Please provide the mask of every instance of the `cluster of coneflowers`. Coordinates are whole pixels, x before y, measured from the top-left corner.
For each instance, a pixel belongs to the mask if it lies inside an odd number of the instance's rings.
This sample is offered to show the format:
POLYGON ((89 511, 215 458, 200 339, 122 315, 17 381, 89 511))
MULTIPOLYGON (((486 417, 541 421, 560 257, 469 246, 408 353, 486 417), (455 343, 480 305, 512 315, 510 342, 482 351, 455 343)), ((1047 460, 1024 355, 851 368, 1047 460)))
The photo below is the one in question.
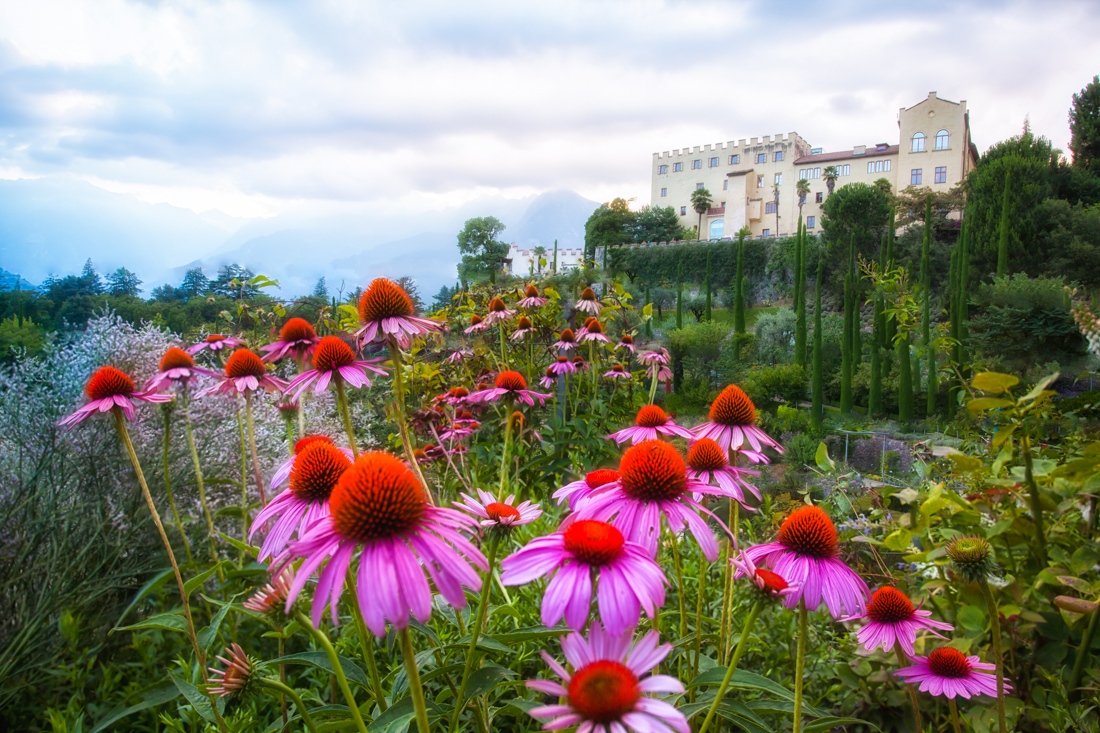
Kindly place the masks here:
MULTIPOLYGON (((510 482, 509 451, 529 420, 517 406, 535 409, 557 395, 528 389, 534 363, 535 313, 550 303, 532 284, 510 308, 501 296, 490 300, 486 313, 462 330, 471 335, 498 330, 501 368, 481 371, 406 416, 403 371, 413 340, 444 332, 444 322, 416 316, 407 294, 391 280, 372 281, 359 302, 360 329, 352 336, 321 336, 302 318, 288 319, 277 340, 260 348, 261 356, 235 337, 212 336, 188 349, 170 348, 142 391, 121 370, 105 365, 88 380, 86 404, 60 422, 69 428, 97 413, 111 412, 174 568, 192 644, 201 666, 207 664, 193 626, 182 577, 125 426, 135 402, 181 401, 185 413, 188 399, 222 395, 241 399, 261 510, 246 522, 248 541, 262 536, 256 559, 267 563, 272 580, 242 604, 250 613, 291 615, 324 648, 358 731, 367 727, 322 623, 340 624, 343 598, 360 637, 376 702, 384 708, 373 643, 396 630, 420 733, 430 727, 409 626, 430 621, 437 596, 456 610, 467 607, 466 589, 480 594, 461 681, 457 688, 448 729, 457 730, 467 709, 483 731, 482 709, 465 698, 489 607, 495 573, 501 585, 541 589, 541 620, 548 629, 563 624, 570 631, 559 639, 565 665, 543 650, 542 657, 557 679, 531 679, 526 686, 557 700, 529 711, 548 731, 574 727, 579 733, 691 731, 687 716, 666 698, 686 692, 680 679, 653 672, 673 650, 661 641, 660 612, 671 584, 678 586, 681 618, 685 612, 679 543, 691 537, 708 563, 724 562, 728 579, 723 601, 723 625, 729 620, 731 580, 744 579, 757 594, 735 650, 719 649, 726 672, 697 733, 706 733, 730 684, 752 628, 768 601, 799 613, 793 730, 800 731, 808 614, 823 604, 834 621, 866 620, 856 637, 867 650, 893 650, 903 667, 894 674, 950 701, 982 694, 1004 699, 1002 670, 944 645, 924 657, 916 655, 917 633, 950 630, 893 586, 874 590, 841 559, 836 529, 824 509, 807 504, 784 519, 773 542, 738 550, 739 511, 755 512, 761 493, 751 482, 757 466, 785 449, 756 425, 756 409, 742 389, 730 384, 714 399, 706 422, 688 429, 653 402, 656 385, 670 377, 668 352, 658 348, 638 352, 629 331, 613 343, 599 319, 604 305, 587 287, 572 308, 582 327, 556 331, 541 384, 546 389, 567 388, 567 379, 588 370, 593 390, 601 361, 611 390, 635 379, 634 359, 650 382, 649 399, 631 425, 606 436, 623 448, 617 467, 598 469, 552 491, 562 516, 555 529, 510 552, 510 530, 540 520, 544 510, 510 482), (501 408, 503 452, 499 485, 492 490, 471 486, 448 506, 442 505, 421 470, 421 463, 462 460, 492 405, 501 408), (381 451, 360 452, 352 424, 346 388, 370 388, 372 376, 392 375, 394 406, 404 457, 381 451), (299 430, 290 458, 264 482, 253 437, 252 401, 259 392, 277 392, 298 414, 299 430), (300 402, 332 387, 346 430, 346 447, 327 435, 306 435, 300 402), (292 359, 298 373, 287 382, 271 374, 268 364, 292 359), (362 355, 371 343, 388 348, 391 364, 362 355), (659 561, 660 552, 672 552, 677 573, 671 581, 659 561), (720 500, 730 504, 729 527, 707 506, 720 500), (526 364, 510 369, 516 345, 526 345, 526 364), (221 369, 196 366, 194 356, 205 351, 221 369), (210 382, 191 396, 194 380, 210 382), (430 435, 433 441, 412 445, 418 435, 430 435), (268 502, 265 486, 281 491, 268 502)), ((291 688, 266 676, 242 647, 232 644, 203 688, 211 695, 234 696, 262 689, 292 699, 306 728, 317 730, 307 708, 291 688)), ((948 548, 961 576, 982 583, 990 571, 989 548, 981 540, 963 539, 948 548)), ((212 541, 214 528, 202 493, 201 470, 188 423, 187 433, 212 541)), ((453 366, 469 362, 475 353, 465 345, 444 359, 453 366)), ((919 727, 917 694, 910 688, 919 727)))

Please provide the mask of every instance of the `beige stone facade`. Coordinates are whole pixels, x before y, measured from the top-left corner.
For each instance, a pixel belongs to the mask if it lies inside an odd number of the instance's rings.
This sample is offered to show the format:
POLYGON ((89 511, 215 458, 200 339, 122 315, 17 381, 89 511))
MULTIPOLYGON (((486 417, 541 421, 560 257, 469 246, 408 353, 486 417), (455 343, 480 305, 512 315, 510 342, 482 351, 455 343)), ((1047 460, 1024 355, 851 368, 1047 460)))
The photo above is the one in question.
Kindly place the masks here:
POLYGON ((696 188, 707 187, 715 206, 702 216, 701 239, 730 238, 746 223, 756 237, 785 236, 795 232, 799 214, 798 180, 805 177, 811 187, 801 211, 810 233, 820 233, 822 204, 828 193, 823 170, 832 165, 839 169, 835 189, 855 181, 871 183, 885 177, 895 192, 916 184, 946 191, 958 184, 977 163, 978 154, 970 136, 969 118, 965 100, 956 103, 939 98, 931 91, 926 99, 898 112, 899 144, 856 145, 850 150, 829 153, 815 148, 795 132, 655 153, 653 157, 651 206, 673 206, 685 227, 694 228, 700 220, 689 199, 696 188), (778 183, 778 205, 774 193, 778 183))

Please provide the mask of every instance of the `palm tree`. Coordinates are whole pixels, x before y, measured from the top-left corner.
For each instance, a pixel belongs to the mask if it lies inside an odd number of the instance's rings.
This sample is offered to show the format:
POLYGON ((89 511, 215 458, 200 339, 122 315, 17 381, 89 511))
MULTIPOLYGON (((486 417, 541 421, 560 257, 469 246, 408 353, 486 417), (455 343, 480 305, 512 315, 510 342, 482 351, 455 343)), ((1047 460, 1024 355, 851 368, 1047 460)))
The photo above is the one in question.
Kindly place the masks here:
POLYGON ((540 246, 535 246, 532 250, 532 252, 535 256, 538 269, 538 273, 541 274, 542 265, 542 261, 547 251, 544 246, 538 245, 540 246))
POLYGON ((691 196, 691 203, 692 207, 697 213, 699 217, 697 228, 697 239, 702 239, 701 220, 703 214, 712 206, 713 202, 710 192, 704 187, 694 190, 691 196))
POLYGON ((807 196, 810 191, 810 185, 807 179, 801 178, 797 181, 796 188, 796 192, 798 196, 799 216, 800 223, 802 220, 802 209, 806 201, 807 196))
POLYGON ((776 222, 775 237, 779 238, 779 209, 780 189, 780 185, 778 182, 773 185, 773 199, 775 208, 776 222))
POLYGON ((827 186, 828 194, 831 196, 834 190, 835 184, 840 172, 836 166, 827 166, 823 171, 823 177, 827 186))

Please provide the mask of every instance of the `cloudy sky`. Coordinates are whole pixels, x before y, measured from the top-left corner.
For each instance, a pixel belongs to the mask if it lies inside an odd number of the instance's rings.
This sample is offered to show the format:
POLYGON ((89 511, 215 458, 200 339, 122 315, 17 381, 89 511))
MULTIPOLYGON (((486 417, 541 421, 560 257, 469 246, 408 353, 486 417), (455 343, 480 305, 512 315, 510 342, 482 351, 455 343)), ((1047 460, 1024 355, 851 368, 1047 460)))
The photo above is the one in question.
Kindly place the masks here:
POLYGON ((1100 34, 1100 4, 1093 2, 754 2, 428 2, 125 0, 0 0, 0 178, 70 175, 150 201, 257 217, 294 209, 332 210, 376 206, 415 212, 494 194, 515 197, 564 187, 601 202, 619 194, 647 203, 652 152, 794 130, 826 151, 883 141, 897 142, 897 108, 917 103, 931 90, 950 100, 966 99, 978 148, 1016 133, 1028 114, 1034 129, 1067 148, 1070 97, 1100 71, 1095 40, 1100 34))

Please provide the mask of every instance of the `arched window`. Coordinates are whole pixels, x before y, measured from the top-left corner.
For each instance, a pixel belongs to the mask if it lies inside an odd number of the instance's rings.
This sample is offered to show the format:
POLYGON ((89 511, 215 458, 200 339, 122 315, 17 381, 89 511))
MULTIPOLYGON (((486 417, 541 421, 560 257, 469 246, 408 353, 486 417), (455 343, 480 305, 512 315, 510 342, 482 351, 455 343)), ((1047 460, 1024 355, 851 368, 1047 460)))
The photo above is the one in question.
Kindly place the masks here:
POLYGON ((916 132, 912 138, 912 145, 911 152, 923 152, 925 149, 925 135, 921 132, 916 132))
POLYGON ((944 150, 949 148, 949 134, 947 130, 941 130, 937 133, 936 137, 935 150, 944 150))
POLYGON ((724 219, 718 219, 711 222, 710 227, 710 239, 721 239, 724 235, 724 219))

